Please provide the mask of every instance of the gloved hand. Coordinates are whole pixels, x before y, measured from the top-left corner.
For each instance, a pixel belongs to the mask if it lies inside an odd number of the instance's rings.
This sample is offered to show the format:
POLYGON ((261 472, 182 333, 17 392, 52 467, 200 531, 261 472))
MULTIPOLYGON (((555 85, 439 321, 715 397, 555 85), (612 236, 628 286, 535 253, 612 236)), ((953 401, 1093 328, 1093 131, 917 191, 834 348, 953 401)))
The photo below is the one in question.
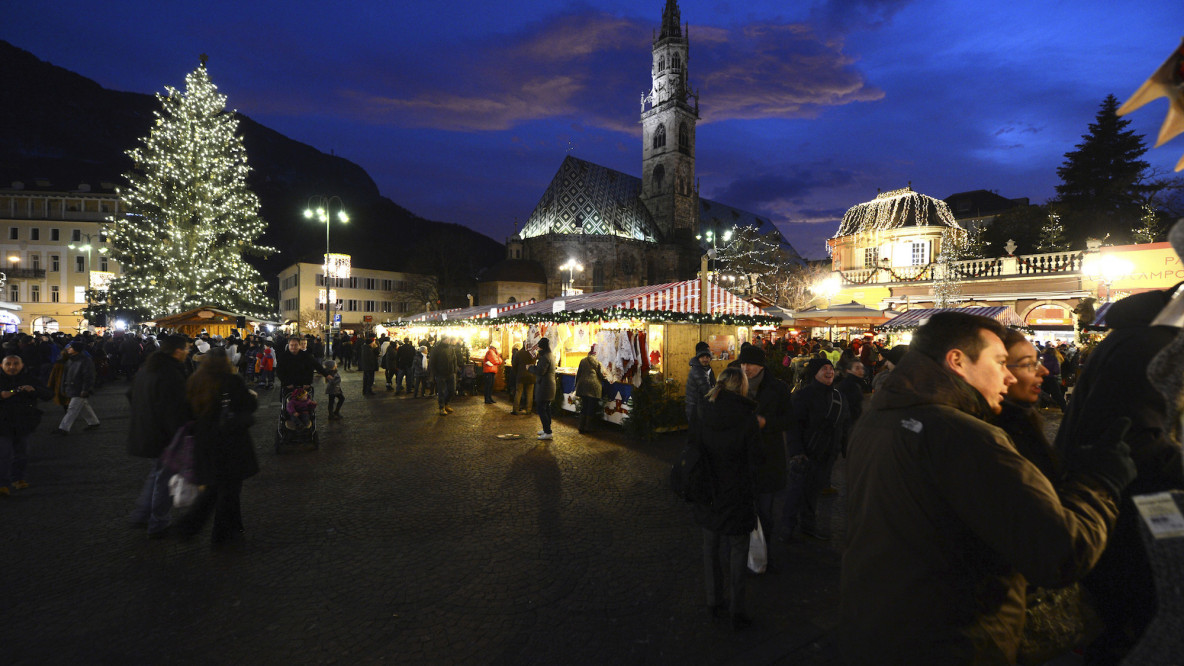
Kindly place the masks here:
POLYGON ((1102 483, 1113 495, 1116 501, 1121 497, 1122 491, 1137 477, 1137 471, 1134 463, 1130 456, 1130 447, 1122 440, 1131 424, 1130 418, 1120 417, 1104 432, 1091 442, 1070 447, 1066 452, 1064 465, 1070 477, 1084 475, 1102 483))

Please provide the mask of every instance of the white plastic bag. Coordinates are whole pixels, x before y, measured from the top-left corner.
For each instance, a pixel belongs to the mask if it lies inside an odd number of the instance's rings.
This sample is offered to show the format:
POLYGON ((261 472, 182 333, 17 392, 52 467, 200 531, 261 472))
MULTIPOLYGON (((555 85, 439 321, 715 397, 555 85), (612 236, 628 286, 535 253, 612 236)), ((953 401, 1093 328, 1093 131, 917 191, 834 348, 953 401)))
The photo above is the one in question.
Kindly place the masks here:
POLYGON ((186 508, 193 504, 200 491, 200 486, 191 482, 185 480, 183 476, 179 474, 174 474, 169 480, 169 492, 173 502, 173 506, 180 508, 186 508))
POLYGON ((762 574, 766 571, 767 563, 767 547, 764 533, 758 516, 756 523, 756 527, 750 534, 750 539, 747 566, 753 573, 762 574))

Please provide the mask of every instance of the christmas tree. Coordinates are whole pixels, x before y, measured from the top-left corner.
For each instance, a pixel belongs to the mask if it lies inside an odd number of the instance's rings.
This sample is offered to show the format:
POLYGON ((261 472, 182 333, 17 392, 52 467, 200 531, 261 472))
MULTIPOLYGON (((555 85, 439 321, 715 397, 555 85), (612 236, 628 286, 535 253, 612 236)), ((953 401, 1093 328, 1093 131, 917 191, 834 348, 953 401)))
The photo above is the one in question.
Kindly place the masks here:
POLYGON ((933 290, 934 299, 936 307, 951 307, 955 305, 957 298, 960 293, 961 283, 953 264, 960 259, 966 242, 966 232, 959 228, 945 228, 942 232, 940 248, 940 255, 936 258, 935 276, 933 290))
POLYGON ((167 96, 156 94, 162 106, 143 145, 128 151, 135 167, 125 175, 130 187, 118 191, 128 214, 111 221, 109 233, 114 257, 125 270, 111 281, 108 294, 109 306, 153 318, 208 305, 256 317, 267 317, 274 309, 264 293, 266 284, 257 271, 243 260, 243 254, 264 255, 277 250, 256 244, 265 229, 256 195, 246 186, 247 158, 234 114, 225 110, 226 96, 219 94, 207 73, 204 55, 200 66, 186 77, 185 92, 166 86, 167 96))
POLYGON ((1069 244, 1066 239, 1063 225, 1059 214, 1054 212, 1048 214, 1047 219, 1041 228, 1037 248, 1037 252, 1054 252, 1068 250, 1069 244))

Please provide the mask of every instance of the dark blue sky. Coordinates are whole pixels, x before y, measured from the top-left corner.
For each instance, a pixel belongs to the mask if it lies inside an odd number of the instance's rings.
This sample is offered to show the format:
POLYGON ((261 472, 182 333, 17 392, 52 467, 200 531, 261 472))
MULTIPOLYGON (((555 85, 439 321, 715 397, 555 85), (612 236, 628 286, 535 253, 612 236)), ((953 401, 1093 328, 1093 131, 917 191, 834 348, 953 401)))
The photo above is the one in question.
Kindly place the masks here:
MULTIPOLYGON (((150 93, 182 84, 203 51, 210 56, 208 69, 232 107, 293 138, 348 158, 367 169, 384 195, 424 217, 465 224, 501 240, 528 216, 567 152, 637 176, 640 170, 639 98, 649 87, 650 34, 659 23, 665 0, 510 2, 174 2, 59 0, 9 3, 0 26, 0 38, 114 89, 150 93)), ((770 216, 805 255, 818 259, 845 209, 911 181, 915 190, 940 198, 962 190, 989 189, 1041 203, 1054 194, 1057 167, 1086 130, 1107 93, 1124 101, 1163 60, 1184 35, 1184 0, 1031 0, 1015 2, 837 0, 833 2, 681 0, 681 13, 691 32, 690 81, 701 93, 696 166, 703 196, 770 216)), ((1163 99, 1132 114, 1133 127, 1153 140, 1167 105, 1163 99)), ((1153 166, 1170 170, 1184 149, 1183 138, 1147 154, 1153 166)))

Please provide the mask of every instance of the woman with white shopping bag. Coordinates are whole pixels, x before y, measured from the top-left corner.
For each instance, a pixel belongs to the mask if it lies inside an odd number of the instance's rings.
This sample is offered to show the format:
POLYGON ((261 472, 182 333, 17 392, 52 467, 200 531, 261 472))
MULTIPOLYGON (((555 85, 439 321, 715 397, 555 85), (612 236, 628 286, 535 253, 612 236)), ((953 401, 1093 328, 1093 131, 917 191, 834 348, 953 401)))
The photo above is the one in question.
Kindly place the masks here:
POLYGON ((714 487, 714 499, 708 504, 696 504, 693 509, 696 522, 701 528, 708 613, 717 618, 730 617, 733 630, 749 627, 752 621, 745 612, 745 589, 750 535, 756 527, 754 473, 764 462, 755 402, 747 398, 747 378, 739 368, 727 368, 720 375, 715 386, 708 393, 703 408, 702 426, 697 434, 702 447, 702 454, 710 469, 714 487), (724 601, 724 580, 727 580, 727 607, 724 601), (721 558, 721 545, 727 555, 721 558))

